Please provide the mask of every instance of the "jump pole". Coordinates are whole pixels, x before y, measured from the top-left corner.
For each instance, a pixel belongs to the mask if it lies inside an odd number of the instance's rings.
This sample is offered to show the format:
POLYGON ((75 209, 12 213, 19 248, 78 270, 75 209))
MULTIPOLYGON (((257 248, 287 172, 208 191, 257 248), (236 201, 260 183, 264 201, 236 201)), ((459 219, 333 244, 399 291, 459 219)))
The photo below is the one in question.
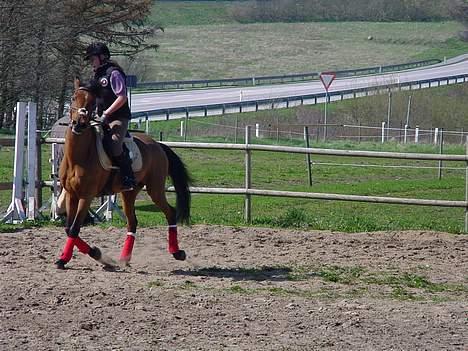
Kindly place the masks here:
POLYGON ((13 180, 12 199, 6 214, 3 218, 1 222, 13 222, 11 223, 23 222, 26 218, 25 210, 22 203, 23 197, 23 177, 24 155, 24 146, 25 122, 27 106, 27 102, 18 102, 16 108, 16 121, 15 146, 13 180))

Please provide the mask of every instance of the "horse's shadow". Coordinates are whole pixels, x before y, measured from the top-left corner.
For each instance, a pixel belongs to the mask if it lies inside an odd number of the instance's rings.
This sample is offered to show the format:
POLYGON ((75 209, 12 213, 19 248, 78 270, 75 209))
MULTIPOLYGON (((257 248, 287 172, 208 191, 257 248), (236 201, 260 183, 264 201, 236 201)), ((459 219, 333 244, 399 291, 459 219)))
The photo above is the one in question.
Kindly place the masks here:
POLYGON ((213 267, 201 268, 193 270, 175 270, 171 273, 175 275, 186 276, 210 277, 219 278, 229 278, 235 281, 244 281, 248 280, 257 281, 282 281, 291 280, 291 269, 286 267, 274 267, 267 266, 259 268, 231 268, 213 267))

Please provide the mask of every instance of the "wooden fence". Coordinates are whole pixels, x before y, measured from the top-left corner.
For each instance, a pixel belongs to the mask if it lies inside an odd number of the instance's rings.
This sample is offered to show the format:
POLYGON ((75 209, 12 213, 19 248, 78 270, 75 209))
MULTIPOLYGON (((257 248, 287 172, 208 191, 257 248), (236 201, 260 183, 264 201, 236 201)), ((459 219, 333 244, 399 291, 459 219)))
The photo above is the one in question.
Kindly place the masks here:
MULTIPOLYGON (((190 188, 191 193, 243 195, 245 208, 244 217, 248 223, 252 217, 252 205, 251 200, 252 196, 260 196, 283 197, 328 200, 350 201, 393 204, 465 208, 465 232, 468 232, 468 137, 466 155, 433 154, 413 153, 382 152, 370 151, 324 149, 301 147, 294 147, 251 144, 250 138, 251 132, 251 127, 247 125, 245 144, 207 143, 179 142, 163 142, 169 146, 175 148, 202 149, 229 150, 237 150, 245 152, 245 176, 243 188, 226 188, 194 187, 190 188), (465 181, 465 201, 455 201, 432 199, 420 199, 387 197, 324 193, 298 192, 257 189, 252 189, 252 170, 251 165, 252 151, 295 153, 310 155, 322 155, 356 157, 414 160, 453 161, 466 162, 465 181)), ((63 143, 65 139, 57 138, 47 138, 46 143, 63 143)), ((168 191, 175 191, 172 187, 168 191)))

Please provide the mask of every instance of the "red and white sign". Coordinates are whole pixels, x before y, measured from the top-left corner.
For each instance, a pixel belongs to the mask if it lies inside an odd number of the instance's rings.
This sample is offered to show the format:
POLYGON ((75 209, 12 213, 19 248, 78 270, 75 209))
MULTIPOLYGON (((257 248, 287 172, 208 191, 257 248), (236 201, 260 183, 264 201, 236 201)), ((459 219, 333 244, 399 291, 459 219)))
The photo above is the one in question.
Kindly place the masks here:
POLYGON ((322 82, 324 86, 326 91, 328 92, 328 90, 332 83, 336 77, 336 73, 332 72, 322 72, 320 75, 320 79, 322 82))

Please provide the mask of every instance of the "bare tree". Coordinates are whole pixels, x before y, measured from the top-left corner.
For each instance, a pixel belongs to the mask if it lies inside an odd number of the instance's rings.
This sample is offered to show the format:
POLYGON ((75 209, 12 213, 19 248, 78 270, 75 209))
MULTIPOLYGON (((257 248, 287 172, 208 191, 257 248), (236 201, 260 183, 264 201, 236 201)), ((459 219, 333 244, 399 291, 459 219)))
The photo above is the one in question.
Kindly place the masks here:
POLYGON ((158 45, 149 40, 158 28, 146 26, 145 19, 150 12, 153 2, 149 0, 72 0, 68 1, 52 0, 0 0, 0 83, 0 128, 13 122, 10 118, 16 101, 23 99, 35 101, 38 105, 38 127, 42 127, 46 117, 54 114, 56 119, 62 116, 71 85, 72 77, 83 72, 83 62, 81 56, 85 47, 89 42, 98 40, 107 42, 112 48, 113 54, 134 55, 142 50, 153 49, 158 45))

